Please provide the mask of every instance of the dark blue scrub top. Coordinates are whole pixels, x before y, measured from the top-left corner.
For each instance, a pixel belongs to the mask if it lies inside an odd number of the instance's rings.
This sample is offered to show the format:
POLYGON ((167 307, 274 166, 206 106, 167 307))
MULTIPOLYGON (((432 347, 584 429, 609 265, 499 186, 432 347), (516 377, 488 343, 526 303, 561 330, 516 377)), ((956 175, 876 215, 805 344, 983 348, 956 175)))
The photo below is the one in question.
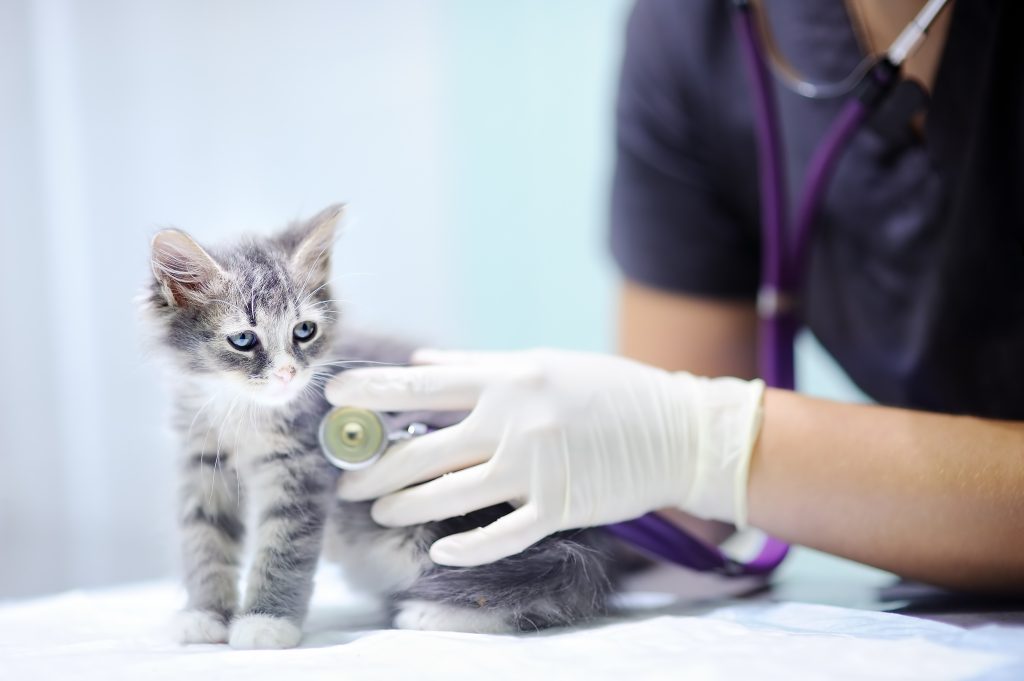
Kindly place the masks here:
MULTIPOLYGON (((923 140, 909 125, 909 113, 890 103, 852 142, 838 165, 819 218, 802 305, 805 323, 863 391, 883 404, 1024 420, 1024 4, 1018 0, 961 0, 954 5, 952 23, 928 107, 923 140)), ((731 25, 731 3, 726 0, 639 0, 630 17, 617 106, 617 155, 612 194, 611 249, 625 277, 660 289, 722 299, 754 300, 758 286, 760 247, 756 162, 749 81, 731 25)), ((863 56, 842 0, 773 0, 764 4, 778 45, 802 73, 822 82, 843 78, 863 56)), ((841 107, 841 101, 811 101, 775 84, 787 155, 791 214, 810 154, 841 107)))

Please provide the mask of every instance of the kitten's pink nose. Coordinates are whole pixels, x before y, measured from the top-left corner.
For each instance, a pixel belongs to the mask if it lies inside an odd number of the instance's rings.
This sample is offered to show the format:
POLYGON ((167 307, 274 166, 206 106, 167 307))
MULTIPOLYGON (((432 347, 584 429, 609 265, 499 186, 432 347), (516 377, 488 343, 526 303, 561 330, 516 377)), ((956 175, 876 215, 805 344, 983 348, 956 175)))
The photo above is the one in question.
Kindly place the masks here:
POLYGON ((286 384, 290 382, 295 376, 297 372, 296 368, 293 365, 279 368, 273 372, 274 377, 286 384))

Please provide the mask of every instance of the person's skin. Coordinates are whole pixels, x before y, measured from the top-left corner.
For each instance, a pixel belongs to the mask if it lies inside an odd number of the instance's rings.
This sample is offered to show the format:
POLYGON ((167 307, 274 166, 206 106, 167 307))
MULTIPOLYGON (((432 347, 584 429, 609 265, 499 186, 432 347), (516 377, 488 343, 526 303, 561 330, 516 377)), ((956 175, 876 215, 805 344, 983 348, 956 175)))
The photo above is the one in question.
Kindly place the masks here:
MULTIPOLYGON (((1024 594, 1024 424, 817 400, 786 391, 770 390, 766 393, 763 429, 752 458, 749 493, 749 520, 752 525, 788 541, 852 559, 908 577, 953 588, 1024 594)), ((709 300, 651 289, 627 280, 620 291, 620 349, 622 354, 671 370, 685 370, 706 375, 754 376, 756 363, 756 312, 752 304, 709 300)), ((676 512, 670 515, 682 525, 707 537, 721 538, 723 530, 676 512)))
MULTIPOLYGON (((925 4, 924 0, 846 0, 845 4, 863 49, 870 54, 879 55, 892 43, 903 29, 916 15, 925 4)), ((932 89, 950 24, 954 2, 951 0, 932 26, 927 37, 903 65, 903 77, 917 80, 928 92, 932 89)))
POLYGON ((750 379, 757 376, 757 315, 752 301, 737 302, 714 300, 659 290, 627 280, 622 283, 619 296, 618 329, 618 347, 621 354, 670 371, 683 370, 706 376, 731 376, 750 379))
POLYGON ((906 577, 953 588, 1024 595, 1024 423, 945 415, 866 405, 840 404, 770 388, 766 394, 762 431, 751 462, 748 494, 750 523, 782 539, 876 566, 906 577))
MULTIPOLYGON (((923 0, 845 0, 847 10, 863 50, 875 56, 880 56, 925 4, 923 0)), ((902 67, 902 78, 916 80, 929 94, 933 88, 952 17, 954 2, 950 1, 931 26, 926 38, 908 58, 902 67)), ((911 124, 920 136, 924 136, 926 111, 917 114, 911 124)))

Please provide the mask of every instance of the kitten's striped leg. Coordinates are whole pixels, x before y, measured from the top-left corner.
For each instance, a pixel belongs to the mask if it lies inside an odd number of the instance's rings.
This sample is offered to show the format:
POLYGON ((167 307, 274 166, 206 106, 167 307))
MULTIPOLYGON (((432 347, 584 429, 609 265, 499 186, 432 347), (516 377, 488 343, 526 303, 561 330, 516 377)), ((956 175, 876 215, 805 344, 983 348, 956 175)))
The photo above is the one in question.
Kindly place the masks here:
POLYGON ((243 614, 231 626, 230 645, 240 648, 282 648, 297 645, 301 637, 301 624, 305 617, 312 592, 314 573, 321 550, 325 520, 335 485, 336 474, 317 452, 293 451, 268 455, 255 464, 251 487, 259 521, 256 552, 249 576, 243 614))
POLYGON ((185 458, 179 502, 182 543, 188 603, 186 611, 179 614, 174 623, 178 640, 184 643, 214 643, 227 641, 227 626, 236 609, 238 597, 237 586, 239 558, 244 529, 240 516, 237 475, 222 451, 218 459, 213 453, 196 453, 185 458))

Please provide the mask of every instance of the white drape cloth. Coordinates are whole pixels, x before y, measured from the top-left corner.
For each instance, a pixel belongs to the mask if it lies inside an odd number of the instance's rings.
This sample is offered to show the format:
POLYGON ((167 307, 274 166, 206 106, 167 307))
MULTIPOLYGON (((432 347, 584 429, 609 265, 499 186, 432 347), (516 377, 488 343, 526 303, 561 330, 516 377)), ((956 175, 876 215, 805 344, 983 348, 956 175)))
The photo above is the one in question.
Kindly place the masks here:
POLYGON ((891 614, 826 606, 793 604, 739 604, 705 611, 660 605, 663 594, 635 594, 630 598, 637 614, 589 627, 513 636, 401 631, 378 628, 381 620, 367 603, 354 599, 333 581, 320 581, 302 649, 276 651, 235 651, 225 646, 180 647, 162 635, 161 626, 183 598, 177 585, 154 583, 105 591, 79 592, 0 607, 0 679, 153 680, 279 681, 283 679, 528 679, 688 679, 695 680, 888 679, 899 680, 1020 679, 1024 673, 1024 629, 990 627, 969 631, 945 624, 891 614), (658 612, 642 612, 653 605, 658 612))

